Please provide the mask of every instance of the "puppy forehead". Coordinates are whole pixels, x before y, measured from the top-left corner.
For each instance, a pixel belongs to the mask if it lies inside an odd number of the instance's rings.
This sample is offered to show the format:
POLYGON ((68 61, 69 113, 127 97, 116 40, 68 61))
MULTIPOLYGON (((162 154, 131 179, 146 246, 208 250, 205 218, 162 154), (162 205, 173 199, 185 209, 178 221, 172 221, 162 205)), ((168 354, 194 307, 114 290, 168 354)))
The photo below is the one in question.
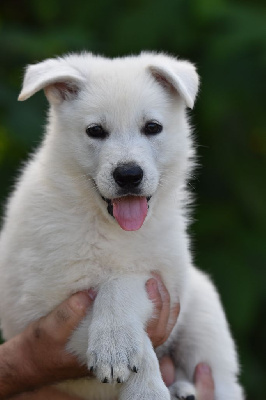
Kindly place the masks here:
POLYGON ((147 114, 157 113, 161 114, 167 107, 170 97, 166 92, 155 80, 150 72, 143 65, 134 65, 119 63, 114 63, 111 68, 101 66, 101 68, 90 68, 87 74, 87 83, 82 97, 90 110, 96 113, 108 113, 107 118, 115 115, 117 119, 122 116, 124 121, 128 117, 148 116, 147 114))

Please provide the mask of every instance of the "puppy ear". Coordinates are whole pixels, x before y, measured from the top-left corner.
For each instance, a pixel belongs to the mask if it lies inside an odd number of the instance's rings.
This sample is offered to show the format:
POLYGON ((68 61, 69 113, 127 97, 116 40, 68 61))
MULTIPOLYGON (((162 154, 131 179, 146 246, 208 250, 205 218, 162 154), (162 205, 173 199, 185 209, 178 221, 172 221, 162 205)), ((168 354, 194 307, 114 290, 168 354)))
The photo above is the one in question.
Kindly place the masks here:
POLYGON ((148 67, 154 77, 162 86, 171 91, 177 91, 184 100, 187 106, 192 109, 193 108, 199 85, 199 78, 194 65, 189 62, 181 60, 177 60, 171 57, 163 56, 164 57, 159 57, 158 64, 151 65, 148 67))
POLYGON ((50 103, 57 104, 67 100, 70 100, 76 97, 81 88, 81 85, 84 80, 79 71, 71 66, 63 59, 50 59, 37 64, 28 66, 24 78, 23 87, 18 99, 20 101, 26 100, 38 91, 44 89, 46 96, 50 103))

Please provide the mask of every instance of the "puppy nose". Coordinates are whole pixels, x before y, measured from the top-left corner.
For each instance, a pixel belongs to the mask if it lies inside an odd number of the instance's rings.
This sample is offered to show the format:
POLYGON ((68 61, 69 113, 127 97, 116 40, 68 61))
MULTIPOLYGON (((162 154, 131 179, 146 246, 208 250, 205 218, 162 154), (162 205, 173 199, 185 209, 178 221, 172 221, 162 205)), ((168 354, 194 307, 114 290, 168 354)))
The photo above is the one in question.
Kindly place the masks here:
POLYGON ((119 166, 114 170, 113 175, 115 181, 119 186, 123 188, 128 187, 137 187, 141 182, 143 178, 143 172, 142 168, 135 164, 123 164, 119 166))

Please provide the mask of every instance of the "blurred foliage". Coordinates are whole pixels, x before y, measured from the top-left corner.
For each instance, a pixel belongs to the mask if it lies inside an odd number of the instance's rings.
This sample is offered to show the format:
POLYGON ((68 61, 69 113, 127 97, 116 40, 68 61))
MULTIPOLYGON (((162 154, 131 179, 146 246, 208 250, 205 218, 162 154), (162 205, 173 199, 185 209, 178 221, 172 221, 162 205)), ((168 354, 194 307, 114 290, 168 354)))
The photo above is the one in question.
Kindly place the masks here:
POLYGON ((251 400, 262 399, 265 395, 266 320, 265 316, 266 298, 266 212, 265 169, 266 163, 265 83, 266 57, 266 10, 264 1, 194 0, 115 0, 81 1, 57 0, 2 0, 0 7, 0 50, 1 54, 0 73, 0 197, 3 204, 11 187, 19 165, 25 160, 29 151, 36 146, 41 137, 47 104, 43 94, 38 94, 25 103, 17 103, 24 65, 67 52, 86 50, 111 56, 135 53, 145 49, 166 51, 194 61, 198 67, 202 82, 199 98, 192 116, 201 167, 196 173, 196 178, 191 182, 196 198, 195 221, 191 228, 196 263, 211 275, 219 289, 233 333, 238 345, 242 367, 241 379, 251 400))

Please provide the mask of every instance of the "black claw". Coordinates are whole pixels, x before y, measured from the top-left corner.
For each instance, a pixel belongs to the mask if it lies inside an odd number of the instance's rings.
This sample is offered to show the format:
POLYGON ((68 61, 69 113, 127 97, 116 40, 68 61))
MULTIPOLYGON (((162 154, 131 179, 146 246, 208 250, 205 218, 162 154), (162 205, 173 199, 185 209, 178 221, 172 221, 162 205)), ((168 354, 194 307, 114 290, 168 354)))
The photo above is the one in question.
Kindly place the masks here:
POLYGON ((106 376, 103 381, 102 379, 102 383, 108 383, 108 380, 106 376))
POLYGON ((186 397, 186 400, 195 400, 195 396, 194 395, 190 395, 186 397))
POLYGON ((132 369, 133 372, 137 373, 138 371, 137 367, 135 365, 132 369))
POLYGON ((89 369, 90 372, 93 372, 94 368, 92 365, 89 369))
POLYGON ((117 378, 117 383, 121 383, 121 382, 120 378, 117 378))

